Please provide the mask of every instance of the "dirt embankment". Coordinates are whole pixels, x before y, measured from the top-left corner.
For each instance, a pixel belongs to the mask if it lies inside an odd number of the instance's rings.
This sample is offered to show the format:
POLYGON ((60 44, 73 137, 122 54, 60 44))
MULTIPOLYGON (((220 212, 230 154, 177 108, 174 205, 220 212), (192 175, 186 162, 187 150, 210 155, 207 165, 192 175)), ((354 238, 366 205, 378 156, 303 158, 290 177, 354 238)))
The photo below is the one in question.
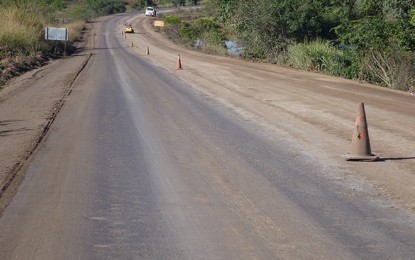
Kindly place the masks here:
POLYGON ((0 87, 5 86, 6 82, 26 72, 45 65, 49 59, 45 55, 39 54, 34 57, 22 58, 16 57, 18 58, 5 58, 0 61, 0 87))

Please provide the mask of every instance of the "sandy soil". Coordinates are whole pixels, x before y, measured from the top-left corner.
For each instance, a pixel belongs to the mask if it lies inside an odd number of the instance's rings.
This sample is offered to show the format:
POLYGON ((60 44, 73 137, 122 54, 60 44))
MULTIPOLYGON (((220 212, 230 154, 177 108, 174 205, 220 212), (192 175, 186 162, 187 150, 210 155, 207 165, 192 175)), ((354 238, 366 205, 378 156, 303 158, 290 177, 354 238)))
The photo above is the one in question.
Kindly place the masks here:
MULTIPOLYGON (((194 52, 176 45, 165 39, 149 25, 155 18, 145 18, 141 16, 125 18, 133 23, 136 34, 121 35, 123 20, 117 30, 120 38, 124 40, 126 45, 134 49, 138 55, 173 74, 200 92, 204 97, 227 107, 237 116, 258 126, 258 131, 262 131, 277 138, 288 138, 296 141, 303 148, 298 151, 298 157, 305 153, 313 155, 316 163, 325 165, 328 170, 341 171, 338 175, 340 179, 352 176, 372 184, 379 196, 394 199, 399 207, 408 209, 415 214, 415 140, 414 136, 415 122, 415 98, 408 93, 388 90, 347 80, 306 72, 302 72, 267 64, 256 64, 226 57, 217 57, 194 52), (349 151, 357 107, 360 102, 365 102, 372 147, 372 151, 383 158, 379 163, 346 162, 343 157, 349 151), (178 54, 179 53, 183 70, 176 70, 178 54)), ((24 176, 20 170, 41 141, 72 88, 74 80, 88 60, 90 51, 87 47, 85 51, 68 58, 52 62, 47 66, 30 72, 11 81, 0 93, 0 201, 0 210, 6 206, 24 176)), ((85 42, 85 46, 93 43, 93 37, 89 37, 89 43, 85 42)))

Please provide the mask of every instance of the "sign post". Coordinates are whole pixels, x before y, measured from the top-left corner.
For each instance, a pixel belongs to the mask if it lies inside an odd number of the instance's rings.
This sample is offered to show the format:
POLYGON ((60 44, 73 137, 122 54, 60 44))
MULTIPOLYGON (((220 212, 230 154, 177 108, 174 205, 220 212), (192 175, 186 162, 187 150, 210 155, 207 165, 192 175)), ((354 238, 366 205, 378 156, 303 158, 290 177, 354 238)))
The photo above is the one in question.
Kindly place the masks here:
POLYGON ((45 30, 45 40, 64 41, 64 58, 66 54, 66 43, 69 39, 69 32, 67 28, 48 27, 46 27, 45 30))

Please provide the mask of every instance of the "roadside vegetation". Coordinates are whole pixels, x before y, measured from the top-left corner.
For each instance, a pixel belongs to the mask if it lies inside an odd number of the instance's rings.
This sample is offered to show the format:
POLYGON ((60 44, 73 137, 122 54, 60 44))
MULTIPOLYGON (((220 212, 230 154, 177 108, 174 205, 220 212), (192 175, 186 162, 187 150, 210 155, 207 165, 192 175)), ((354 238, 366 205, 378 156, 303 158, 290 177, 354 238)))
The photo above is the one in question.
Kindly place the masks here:
POLYGON ((69 28, 69 41, 66 49, 69 54, 75 50, 74 45, 86 24, 98 16, 140 9, 146 6, 180 6, 202 5, 199 9, 178 8, 178 12, 164 17, 160 14, 166 25, 161 31, 176 42, 204 52, 219 55, 236 55, 245 59, 271 63, 353 79, 364 81, 394 89, 406 91, 415 91, 415 3, 411 0, 312 0, 308 1, 292 0, 267 0, 261 1, 245 0, 96 0, 0 0, 0 87, 9 78, 25 70, 42 64, 48 59, 63 56, 63 42, 44 41, 44 30, 46 26, 69 28))
POLYGON ((411 0, 314 0, 310 1, 292 0, 266 0, 262 1, 246 0, 204 0, 202 10, 185 10, 163 17, 166 25, 162 31, 176 41, 195 49, 214 54, 232 53, 244 58, 264 62, 268 62, 300 69, 319 72, 351 79, 356 79, 386 87, 406 91, 414 91, 415 79, 415 3, 411 0), (230 42, 238 51, 229 51, 225 46, 230 42))
POLYGON ((11 0, 0 0, 0 87, 9 79, 23 72, 43 64, 50 58, 57 58, 63 56, 65 49, 68 55, 75 50, 74 44, 79 37, 86 23, 99 16, 126 11, 126 2, 119 0, 11 0), (51 27, 63 27, 68 28, 69 34, 69 40, 64 49, 64 42, 48 41, 44 40, 44 31, 46 26, 51 27))
POLYGON ((214 18, 207 16, 205 12, 194 9, 182 9, 171 15, 163 16, 163 14, 159 15, 165 24, 163 31, 168 38, 175 42, 206 53, 217 55, 226 55, 227 51, 224 45, 227 38, 223 28, 214 18))

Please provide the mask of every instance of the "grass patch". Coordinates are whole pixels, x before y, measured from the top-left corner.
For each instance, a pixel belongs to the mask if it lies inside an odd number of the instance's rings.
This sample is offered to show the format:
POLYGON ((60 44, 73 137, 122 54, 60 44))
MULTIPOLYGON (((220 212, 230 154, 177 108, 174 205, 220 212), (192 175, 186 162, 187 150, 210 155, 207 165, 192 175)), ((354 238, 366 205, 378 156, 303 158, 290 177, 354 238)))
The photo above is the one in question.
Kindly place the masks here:
POLYGON ((361 56, 357 49, 350 46, 334 46, 330 41, 318 39, 317 40, 309 42, 293 44, 289 45, 286 52, 280 56, 277 63, 283 65, 287 65, 294 68, 303 70, 319 72, 330 75, 338 76, 350 79, 360 79, 362 74, 362 67, 361 56))
POLYGON ((36 54, 40 50, 46 46, 39 41, 42 39, 42 31, 46 22, 43 18, 35 14, 28 12, 24 13, 17 8, 5 8, 0 10, 0 57, 11 57, 21 55, 28 56, 36 54))
POLYGON ((85 28, 86 22, 82 20, 77 20, 75 21, 65 25, 66 28, 67 26, 69 33, 69 42, 75 42, 79 37, 83 29, 85 28))
POLYGON ((284 63, 295 68, 304 70, 313 71, 317 71, 322 72, 333 75, 340 75, 342 69, 339 63, 343 56, 343 52, 339 49, 332 46, 332 45, 329 41, 319 40, 306 43, 300 43, 289 46, 287 50, 286 54, 284 58, 284 63))

